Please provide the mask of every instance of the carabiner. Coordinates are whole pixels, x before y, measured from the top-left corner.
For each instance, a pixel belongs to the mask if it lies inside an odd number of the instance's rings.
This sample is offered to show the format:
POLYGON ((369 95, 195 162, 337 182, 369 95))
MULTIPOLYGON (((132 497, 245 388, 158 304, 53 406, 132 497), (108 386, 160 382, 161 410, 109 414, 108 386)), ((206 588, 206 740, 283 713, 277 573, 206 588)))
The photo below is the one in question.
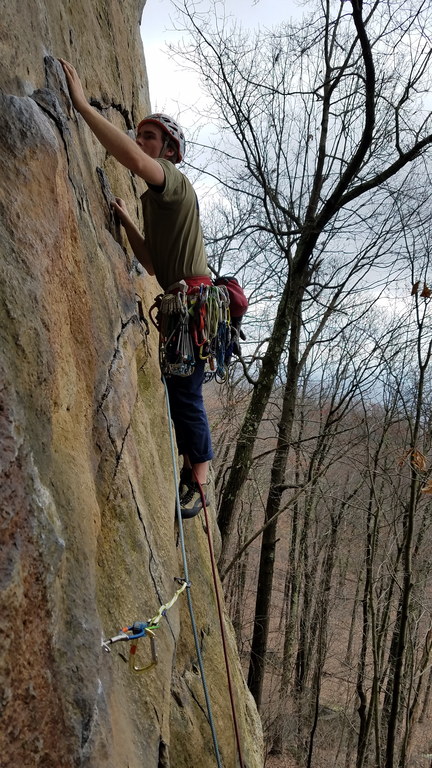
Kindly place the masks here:
POLYGON ((156 665, 157 665, 158 661, 156 642, 154 634, 151 629, 146 628, 146 636, 149 636, 150 641, 151 655, 151 662, 144 666, 139 667, 135 666, 135 657, 137 649, 137 644, 135 643, 130 646, 129 659, 129 668, 134 672, 139 673, 144 672, 149 670, 156 665))
POLYGON ((123 628, 122 631, 132 633, 128 635, 129 640, 135 640, 146 636, 148 630, 149 622, 135 622, 134 624, 126 628, 123 628))

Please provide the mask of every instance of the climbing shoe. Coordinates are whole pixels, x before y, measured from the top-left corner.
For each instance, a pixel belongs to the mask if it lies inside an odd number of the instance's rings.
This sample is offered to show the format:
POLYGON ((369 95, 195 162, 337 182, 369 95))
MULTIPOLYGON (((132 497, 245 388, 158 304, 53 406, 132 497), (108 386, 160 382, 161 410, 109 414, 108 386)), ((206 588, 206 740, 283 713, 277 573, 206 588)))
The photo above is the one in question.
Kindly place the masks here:
POLYGON ((192 469, 189 467, 183 467, 180 472, 179 493, 180 497, 186 492, 192 481, 192 469))
MULTIPOLYGON (((203 507, 200 491, 198 483, 191 481, 188 486, 186 486, 185 491, 181 494, 180 499, 181 515, 183 519, 189 519, 194 517, 199 514, 203 507)), ((206 484, 203 484, 202 487, 204 491, 204 495, 206 506, 208 502, 205 493, 206 484)))

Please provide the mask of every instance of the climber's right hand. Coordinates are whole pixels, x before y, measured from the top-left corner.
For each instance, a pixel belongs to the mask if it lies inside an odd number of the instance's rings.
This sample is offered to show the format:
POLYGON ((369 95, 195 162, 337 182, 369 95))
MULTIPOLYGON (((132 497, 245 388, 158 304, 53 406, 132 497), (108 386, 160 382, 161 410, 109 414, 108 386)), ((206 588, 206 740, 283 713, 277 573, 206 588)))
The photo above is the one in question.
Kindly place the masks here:
POLYGON ((131 218, 127 209, 125 201, 121 198, 117 197, 111 202, 111 207, 117 214, 122 224, 125 225, 131 222, 131 218))

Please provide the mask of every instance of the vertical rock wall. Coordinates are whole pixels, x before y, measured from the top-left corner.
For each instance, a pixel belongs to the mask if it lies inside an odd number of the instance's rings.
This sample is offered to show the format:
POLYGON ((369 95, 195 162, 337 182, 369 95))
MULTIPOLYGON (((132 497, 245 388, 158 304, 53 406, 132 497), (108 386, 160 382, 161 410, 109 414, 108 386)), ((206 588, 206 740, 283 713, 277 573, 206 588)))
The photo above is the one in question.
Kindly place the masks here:
MULTIPOLYGON (((119 655, 126 643, 109 654, 101 649, 101 638, 116 634, 122 626, 151 618, 176 591, 175 577, 183 575, 173 516, 174 489, 163 391, 158 370, 156 332, 147 333, 144 319, 159 286, 135 266, 108 209, 111 191, 125 198, 139 219, 140 182, 109 158, 71 107, 57 55, 76 63, 90 100, 123 130, 131 130, 149 106, 139 28, 141 0, 31 0, 2 4, 0 46, 0 546, 0 767, 59 768, 86 766, 105 768, 175 768, 216 765, 184 594, 170 610, 157 631, 159 665, 145 673, 133 674, 119 655)), ((193 599, 224 768, 234 768, 237 762, 206 539, 201 519, 187 523, 186 535, 193 599)), ((258 717, 245 687, 229 630, 229 642, 243 748, 248 768, 262 766, 261 732, 258 717)), ((149 640, 141 640, 139 664, 148 663, 149 640)))

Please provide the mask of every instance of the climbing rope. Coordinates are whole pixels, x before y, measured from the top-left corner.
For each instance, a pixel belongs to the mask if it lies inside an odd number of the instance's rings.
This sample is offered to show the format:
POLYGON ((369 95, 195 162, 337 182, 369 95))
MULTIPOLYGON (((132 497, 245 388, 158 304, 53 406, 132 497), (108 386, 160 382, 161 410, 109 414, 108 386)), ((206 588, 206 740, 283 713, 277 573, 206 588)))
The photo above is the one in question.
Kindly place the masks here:
POLYGON ((217 569, 206 503, 205 494, 195 472, 193 472, 195 482, 198 485, 204 512, 212 571, 214 587, 217 605, 222 641, 224 657, 230 700, 233 721, 240 767, 244 768, 239 728, 235 705, 232 680, 228 654, 224 620, 221 600, 217 577, 217 569))
POLYGON ((208 690, 203 662, 193 606, 190 591, 191 586, 189 580, 188 567, 184 536, 183 521, 181 515, 181 510, 179 492, 177 479, 178 477, 174 439, 169 401, 168 391, 165 378, 162 374, 162 381, 164 386, 167 409, 172 460, 176 491, 176 511, 179 529, 179 538, 183 564, 184 574, 184 578, 186 585, 186 593, 191 622, 198 662, 206 705, 209 723, 212 735, 213 742, 216 761, 218 768, 223 768, 220 755, 215 725, 208 690))
MULTIPOLYGON (((184 579, 175 579, 182 584, 168 603, 161 605, 157 614, 146 622, 136 622, 130 626, 123 628, 119 634, 102 642, 102 647, 109 652, 111 644, 131 641, 129 657, 129 666, 133 672, 144 672, 149 670, 158 662, 155 639, 155 630, 159 628, 160 620, 174 604, 182 592, 186 590, 187 599, 198 663, 200 671, 208 718, 212 736, 216 761, 218 768, 223 768, 220 755, 216 731, 202 657, 195 616, 190 592, 191 584, 189 580, 188 565, 185 545, 183 524, 177 478, 178 476, 168 392, 165 378, 162 374, 162 381, 164 386, 167 409, 172 460, 176 491, 176 511, 179 529, 179 538, 183 563, 184 579), (150 638, 151 656, 151 662, 143 666, 136 666, 135 661, 138 640, 144 637, 150 638)), ((215 592, 217 604, 232 713, 240 768, 244 768, 238 723, 236 714, 232 681, 230 670, 221 601, 217 580, 217 571, 204 492, 194 472, 195 480, 199 487, 205 518, 215 592)), ((125 657, 120 654, 125 661, 125 657)))
MULTIPOLYGON (((236 712, 232 680, 230 669, 222 606, 217 579, 217 570, 206 503, 205 495, 194 471, 194 479, 198 485, 204 512, 215 593, 216 597, 228 686, 240 768, 245 768, 242 753, 239 727, 236 712)), ((188 567, 185 547, 183 521, 181 515, 181 510, 177 478, 178 476, 170 409, 167 385, 163 375, 162 380, 164 385, 167 408, 172 459, 176 492, 176 509, 179 527, 179 537, 183 562, 185 579, 189 585, 188 567)), ((190 587, 187 591, 189 609, 202 680, 212 734, 218 768, 221 766, 216 734, 202 660, 192 602, 190 596, 190 587)))

